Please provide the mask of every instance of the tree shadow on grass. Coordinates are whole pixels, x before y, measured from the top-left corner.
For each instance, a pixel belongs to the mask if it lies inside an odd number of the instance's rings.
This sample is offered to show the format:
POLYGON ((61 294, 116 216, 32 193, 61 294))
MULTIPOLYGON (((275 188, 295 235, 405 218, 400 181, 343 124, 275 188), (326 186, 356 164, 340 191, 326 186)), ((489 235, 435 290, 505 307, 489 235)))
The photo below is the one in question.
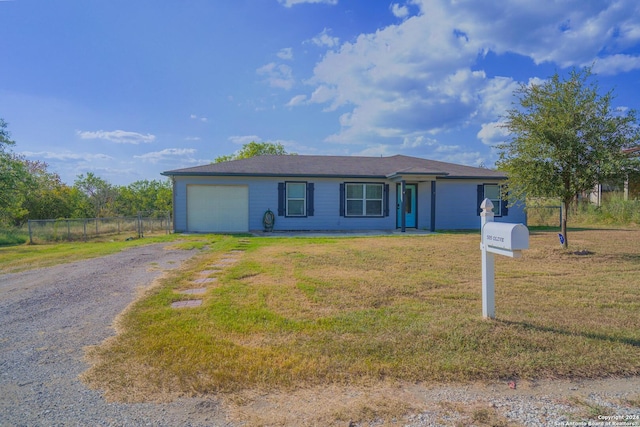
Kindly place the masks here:
POLYGON ((496 321, 508 326, 517 326, 526 329, 544 332, 548 332, 567 336, 580 337, 605 341, 621 344, 630 345, 636 347, 640 347, 640 339, 625 337, 613 336, 590 332, 581 332, 569 331, 564 329, 553 327, 537 325, 529 322, 504 320, 502 319, 496 319, 496 321))

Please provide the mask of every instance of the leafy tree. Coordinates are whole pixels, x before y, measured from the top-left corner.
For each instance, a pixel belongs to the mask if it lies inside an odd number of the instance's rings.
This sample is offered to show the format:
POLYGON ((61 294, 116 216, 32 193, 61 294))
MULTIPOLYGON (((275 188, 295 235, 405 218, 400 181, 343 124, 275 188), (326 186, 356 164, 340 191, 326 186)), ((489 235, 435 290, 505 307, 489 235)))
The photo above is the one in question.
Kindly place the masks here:
POLYGON ((57 173, 49 171, 46 162, 28 160, 16 155, 8 149, 16 143, 10 137, 6 122, 0 118, 0 224, 20 225, 28 218, 35 219, 103 217, 118 215, 135 215, 140 211, 170 211, 172 203, 172 190, 170 181, 141 180, 124 187, 115 186, 92 173, 78 176, 73 187, 64 184, 57 173))
POLYGON ((597 183, 614 178, 625 172, 629 165, 629 159, 621 150, 638 144, 640 137, 635 111, 629 110, 625 114, 611 108, 612 91, 600 96, 598 84, 592 80, 591 68, 572 70, 566 80, 556 74, 542 84, 522 85, 515 92, 519 106, 507 111, 504 127, 510 131, 512 140, 499 146, 501 151, 497 167, 508 174, 508 192, 520 200, 526 196, 541 197, 559 197, 563 203, 562 232, 565 238, 563 246, 568 247, 567 230, 567 216, 570 205, 578 193, 591 191, 597 183))
POLYGON ((157 180, 139 180, 125 187, 120 187, 117 200, 118 214, 133 216, 139 212, 162 211, 166 212, 171 211, 172 201, 172 190, 170 180, 161 181, 157 180))
POLYGON ((30 176, 31 181, 28 187, 23 206, 28 213, 29 219, 41 219, 68 218, 82 216, 83 212, 82 194, 78 190, 68 186, 62 182, 60 176, 56 173, 48 171, 48 166, 45 162, 37 161, 24 160, 24 164, 30 176))
POLYGON ((87 217, 108 217, 116 214, 115 202, 118 195, 118 189, 105 180, 88 171, 85 177, 85 174, 78 175, 74 185, 86 198, 90 208, 82 207, 83 212, 88 213, 87 217))
POLYGON ((10 137, 10 133, 7 129, 7 123, 2 119, 0 119, 0 224, 17 224, 19 220, 25 216, 26 212, 22 205, 24 200, 25 191, 30 181, 28 172, 21 158, 7 149, 16 144, 10 137))
POLYGON ((7 129, 8 125, 4 119, 0 118, 0 153, 5 153, 8 146, 12 146, 16 143, 10 139, 10 134, 7 129))
POLYGON ((214 163, 218 163, 228 161, 248 158, 263 155, 279 155, 296 154, 294 153, 287 153, 283 145, 279 143, 273 143, 267 142, 257 143, 253 141, 244 145, 241 149, 234 154, 217 157, 214 161, 214 163))
POLYGON ((19 225, 21 221, 25 218, 28 212, 23 206, 27 189, 30 183, 30 177, 26 168, 21 158, 11 153, 0 152, 0 224, 6 224, 19 225))

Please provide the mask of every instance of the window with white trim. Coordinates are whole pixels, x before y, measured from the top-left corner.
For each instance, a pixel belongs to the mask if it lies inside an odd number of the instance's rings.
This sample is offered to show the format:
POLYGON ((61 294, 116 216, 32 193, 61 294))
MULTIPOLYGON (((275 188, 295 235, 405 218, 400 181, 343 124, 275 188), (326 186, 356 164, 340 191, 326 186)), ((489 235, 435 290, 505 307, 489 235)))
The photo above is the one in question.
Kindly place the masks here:
POLYGON ((502 216, 503 209, 502 208, 502 203, 501 186, 497 184, 484 184, 484 197, 490 199, 493 204, 493 208, 494 216, 499 217, 497 216, 502 216))
POLYGON ((363 183, 345 183, 345 216, 371 216, 378 217, 383 216, 383 202, 384 188, 383 184, 363 183))
POLYGON ((306 182, 286 182, 286 216, 306 216, 306 202, 307 186, 306 182))

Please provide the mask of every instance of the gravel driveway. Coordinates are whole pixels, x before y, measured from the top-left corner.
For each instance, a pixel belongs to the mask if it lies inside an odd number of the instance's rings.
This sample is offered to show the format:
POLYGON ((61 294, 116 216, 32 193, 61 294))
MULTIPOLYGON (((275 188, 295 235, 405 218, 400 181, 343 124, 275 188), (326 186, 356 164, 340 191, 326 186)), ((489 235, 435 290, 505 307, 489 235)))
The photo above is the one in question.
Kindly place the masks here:
POLYGON ((226 425, 216 402, 202 399, 184 399, 168 404, 121 404, 104 402, 100 392, 87 389, 77 376, 89 367, 83 360, 83 347, 97 344, 115 333, 111 325, 115 318, 135 298, 137 290, 148 286, 166 270, 176 268, 185 260, 194 255, 194 251, 164 249, 165 244, 155 244, 129 249, 114 255, 18 273, 0 275, 0 426, 183 426, 226 425))

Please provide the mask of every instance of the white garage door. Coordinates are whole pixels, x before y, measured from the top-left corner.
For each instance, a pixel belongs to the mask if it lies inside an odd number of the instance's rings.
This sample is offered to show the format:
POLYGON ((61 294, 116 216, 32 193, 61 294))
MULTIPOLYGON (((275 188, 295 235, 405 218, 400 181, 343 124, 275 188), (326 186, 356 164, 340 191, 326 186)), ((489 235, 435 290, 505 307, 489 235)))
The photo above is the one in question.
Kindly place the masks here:
POLYGON ((248 223, 248 186, 236 185, 187 185, 187 230, 194 232, 248 232, 249 228, 248 223))

